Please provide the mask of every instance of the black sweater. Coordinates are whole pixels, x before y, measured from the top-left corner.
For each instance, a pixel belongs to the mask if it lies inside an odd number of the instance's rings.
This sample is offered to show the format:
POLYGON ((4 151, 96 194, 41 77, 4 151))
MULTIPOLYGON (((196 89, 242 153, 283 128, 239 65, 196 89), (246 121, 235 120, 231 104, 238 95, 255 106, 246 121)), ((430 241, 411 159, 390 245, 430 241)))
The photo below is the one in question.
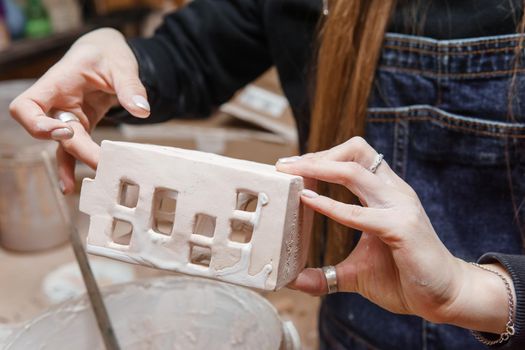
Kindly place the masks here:
MULTIPOLYGON (((128 123, 146 123, 161 122, 174 117, 206 117, 215 108, 226 101, 239 89, 257 77, 272 65, 276 66, 284 92, 289 101, 297 123, 301 150, 305 149, 309 127, 312 66, 312 55, 315 47, 316 29, 322 6, 322 0, 196 0, 187 7, 166 17, 163 24, 152 38, 131 40, 130 45, 138 60, 140 69, 140 77, 146 88, 152 109, 151 117, 147 119, 125 118, 128 123)), ((521 0, 417 0, 418 6, 409 1, 400 1, 391 22, 389 31, 427 36, 437 39, 447 39, 484 36, 514 33, 517 23, 516 18, 521 18, 521 0)), ((514 256, 492 254, 482 257, 481 262, 499 261, 508 269, 513 279, 517 297, 516 335, 503 346, 510 349, 525 349, 525 256, 514 256)))

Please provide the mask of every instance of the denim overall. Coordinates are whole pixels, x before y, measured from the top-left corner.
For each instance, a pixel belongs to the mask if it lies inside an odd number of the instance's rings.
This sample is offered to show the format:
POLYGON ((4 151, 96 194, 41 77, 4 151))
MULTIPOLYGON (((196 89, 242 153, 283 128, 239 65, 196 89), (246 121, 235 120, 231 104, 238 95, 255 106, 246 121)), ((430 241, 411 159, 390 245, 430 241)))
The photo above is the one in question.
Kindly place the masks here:
MULTIPOLYGON (((445 41, 395 34, 387 34, 370 102, 366 139, 379 152, 383 153, 390 166, 415 189, 441 240, 454 255, 468 261, 475 261, 486 252, 522 254, 525 230, 525 71, 525 64, 515 65, 515 50, 520 36, 516 35, 445 41), (511 103, 509 99, 511 89, 514 93, 511 103), (512 108, 514 118, 509 117, 512 108), (513 75, 514 67, 519 73, 513 75)), ((484 349, 466 330, 448 325, 434 324, 416 317, 395 315, 376 306, 357 294, 338 293, 325 297, 320 312, 320 325, 321 349, 463 349, 484 349)))

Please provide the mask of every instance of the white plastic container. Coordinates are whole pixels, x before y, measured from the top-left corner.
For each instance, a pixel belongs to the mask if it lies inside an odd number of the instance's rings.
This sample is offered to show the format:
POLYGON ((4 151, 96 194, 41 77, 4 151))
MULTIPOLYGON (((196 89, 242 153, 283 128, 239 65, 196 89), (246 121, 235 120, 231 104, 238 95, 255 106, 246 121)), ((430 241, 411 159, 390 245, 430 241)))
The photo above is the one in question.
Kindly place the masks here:
MULTIPOLYGON (((122 349, 131 350, 149 349, 153 350, 178 349, 190 350, 263 349, 274 349, 297 350, 301 348, 295 328, 288 322, 282 322, 273 306, 259 294, 245 288, 210 280, 191 277, 164 277, 146 281, 113 286, 103 290, 104 299, 119 342, 122 349)), ((13 330, 11 334, 4 332, 6 337, 2 343, 0 338, 0 348, 8 350, 45 349, 59 350, 64 349, 87 350, 104 349, 88 299, 84 296, 61 304, 29 322, 13 330)))

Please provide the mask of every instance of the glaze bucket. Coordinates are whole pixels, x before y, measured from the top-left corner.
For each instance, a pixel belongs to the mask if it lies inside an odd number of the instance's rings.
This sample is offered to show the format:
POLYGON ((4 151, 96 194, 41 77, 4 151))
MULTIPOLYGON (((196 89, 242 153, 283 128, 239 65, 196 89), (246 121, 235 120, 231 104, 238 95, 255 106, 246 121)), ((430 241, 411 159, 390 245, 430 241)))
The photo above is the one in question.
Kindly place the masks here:
MULTIPOLYGON (((260 295, 248 289, 220 282, 190 277, 177 277, 173 276, 126 284, 112 286, 103 290, 104 299, 118 339, 122 349, 131 350, 155 349, 162 350, 182 349, 186 350, 259 349, 274 349, 299 350, 300 346, 295 328, 288 323, 283 323, 273 306, 260 295)), ((37 349, 43 350, 50 349, 56 350, 65 349, 85 350, 104 349, 88 299, 84 296, 66 302, 55 307, 16 329, 4 339, 2 349, 16 350, 37 349)))
POLYGON ((68 233, 61 217, 58 213, 58 206, 52 191, 41 154, 44 149, 54 158, 56 146, 55 142, 35 140, 16 122, 9 116, 8 108, 10 101, 30 86, 34 81, 6 81, 0 83, 0 245, 5 248, 18 251, 35 251, 44 250, 61 244, 67 241, 68 233))

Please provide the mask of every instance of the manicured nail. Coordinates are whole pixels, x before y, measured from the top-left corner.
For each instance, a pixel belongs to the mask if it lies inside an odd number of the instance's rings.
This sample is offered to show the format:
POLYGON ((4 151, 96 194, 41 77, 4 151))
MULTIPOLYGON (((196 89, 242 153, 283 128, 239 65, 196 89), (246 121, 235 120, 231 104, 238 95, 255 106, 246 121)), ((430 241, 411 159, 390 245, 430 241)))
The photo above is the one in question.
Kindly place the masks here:
POLYGON ((300 194, 308 198, 315 198, 319 197, 319 194, 311 190, 307 189, 303 189, 300 194))
POLYGON ((54 140, 65 140, 70 139, 72 138, 74 134, 72 130, 68 128, 58 128, 60 129, 56 129, 51 132, 51 138, 54 140))
POLYGON ((292 163, 297 161, 301 159, 303 157, 299 156, 293 156, 291 157, 287 157, 278 159, 278 163, 285 164, 292 163))
POLYGON ((144 110, 149 112, 150 110, 150 106, 147 100, 142 96, 138 95, 134 95, 132 98, 133 101, 135 105, 144 110))
POLYGON ((65 186, 64 182, 61 180, 59 180, 58 184, 60 189, 63 194, 64 194, 66 189, 65 186))

